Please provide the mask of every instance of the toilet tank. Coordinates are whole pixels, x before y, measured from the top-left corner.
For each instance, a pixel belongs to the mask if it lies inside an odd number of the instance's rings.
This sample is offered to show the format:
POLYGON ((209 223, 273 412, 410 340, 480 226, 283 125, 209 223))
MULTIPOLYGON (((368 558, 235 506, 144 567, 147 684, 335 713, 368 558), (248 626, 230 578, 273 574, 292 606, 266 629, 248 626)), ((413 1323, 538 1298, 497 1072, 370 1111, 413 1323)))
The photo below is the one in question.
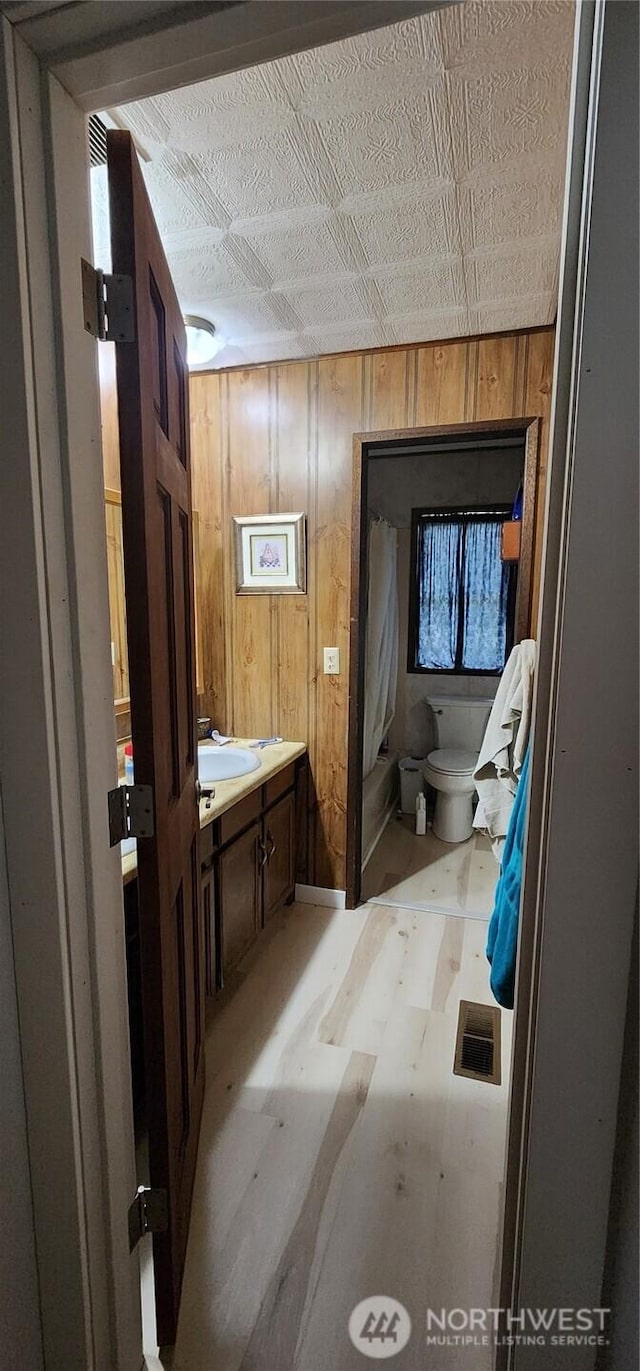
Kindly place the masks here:
POLYGON ((435 696, 426 698, 432 711, 435 723, 437 749, 456 748, 479 752, 492 706, 493 700, 484 698, 435 696))

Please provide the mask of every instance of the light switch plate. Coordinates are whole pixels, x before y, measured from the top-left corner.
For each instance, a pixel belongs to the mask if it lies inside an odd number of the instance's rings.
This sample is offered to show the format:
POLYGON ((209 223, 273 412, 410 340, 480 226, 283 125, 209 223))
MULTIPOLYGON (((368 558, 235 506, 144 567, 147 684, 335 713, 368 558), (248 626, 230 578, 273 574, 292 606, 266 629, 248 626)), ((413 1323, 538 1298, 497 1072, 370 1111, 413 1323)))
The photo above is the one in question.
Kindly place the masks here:
POLYGON ((339 674, 340 670, 340 650, 336 647, 324 647, 324 674, 339 674))

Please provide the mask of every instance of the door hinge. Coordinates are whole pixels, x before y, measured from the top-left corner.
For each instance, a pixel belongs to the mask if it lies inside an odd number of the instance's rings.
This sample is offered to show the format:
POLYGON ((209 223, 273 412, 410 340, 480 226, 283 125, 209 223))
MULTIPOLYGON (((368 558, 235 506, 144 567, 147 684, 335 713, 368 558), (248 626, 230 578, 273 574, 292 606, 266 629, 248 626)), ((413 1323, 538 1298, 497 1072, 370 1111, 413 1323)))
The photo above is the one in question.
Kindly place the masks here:
POLYGON ((105 273, 81 258, 83 315, 85 328, 91 335, 101 341, 130 342, 135 341, 135 331, 133 301, 133 282, 131 276, 105 273))
POLYGON ((121 785, 108 792, 108 807, 110 847, 130 837, 143 838, 154 836, 153 788, 147 785, 121 785))
POLYGON ((132 1252, 141 1238, 148 1233, 156 1234, 166 1232, 168 1228, 168 1198, 166 1189, 140 1186, 137 1191, 135 1198, 128 1210, 129 1251, 132 1252))

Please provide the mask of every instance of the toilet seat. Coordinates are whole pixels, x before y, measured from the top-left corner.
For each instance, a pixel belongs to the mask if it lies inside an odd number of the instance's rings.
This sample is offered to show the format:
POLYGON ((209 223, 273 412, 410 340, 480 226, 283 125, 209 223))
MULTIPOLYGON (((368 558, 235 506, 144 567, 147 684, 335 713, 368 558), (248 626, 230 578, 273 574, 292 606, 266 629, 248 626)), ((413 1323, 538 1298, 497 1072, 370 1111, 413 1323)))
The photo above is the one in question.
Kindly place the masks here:
POLYGON ((445 775, 471 775, 475 769, 480 754, 461 749, 436 749, 428 755, 427 764, 433 771, 445 775))

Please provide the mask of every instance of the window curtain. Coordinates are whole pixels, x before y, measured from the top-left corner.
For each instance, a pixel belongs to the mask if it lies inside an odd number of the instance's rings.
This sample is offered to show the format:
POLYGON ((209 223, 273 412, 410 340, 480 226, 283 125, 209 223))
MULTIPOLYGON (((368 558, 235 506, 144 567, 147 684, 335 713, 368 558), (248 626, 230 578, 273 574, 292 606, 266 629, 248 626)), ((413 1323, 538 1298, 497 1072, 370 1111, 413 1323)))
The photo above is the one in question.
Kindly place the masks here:
POLYGON ((421 528, 418 546, 418 621, 417 666, 429 670, 468 670, 492 672, 503 670, 507 653, 508 613, 511 567, 501 560, 502 517, 489 515, 478 519, 468 516, 426 519, 421 528))
POLYGON ((363 777, 368 776, 375 764, 381 744, 389 728, 395 712, 398 664, 398 632, 397 532, 386 520, 376 519, 370 523, 368 538, 368 573, 363 736, 363 777))
POLYGON ((509 565, 501 561, 501 520, 469 521, 465 531, 464 577, 464 618, 462 668, 489 671, 502 670, 505 662, 509 581, 509 565))
POLYGON ((423 525, 421 547, 421 563, 419 581, 419 617, 418 664, 424 668, 434 670, 451 670, 455 668, 458 628, 464 526, 462 522, 433 520, 423 525))

